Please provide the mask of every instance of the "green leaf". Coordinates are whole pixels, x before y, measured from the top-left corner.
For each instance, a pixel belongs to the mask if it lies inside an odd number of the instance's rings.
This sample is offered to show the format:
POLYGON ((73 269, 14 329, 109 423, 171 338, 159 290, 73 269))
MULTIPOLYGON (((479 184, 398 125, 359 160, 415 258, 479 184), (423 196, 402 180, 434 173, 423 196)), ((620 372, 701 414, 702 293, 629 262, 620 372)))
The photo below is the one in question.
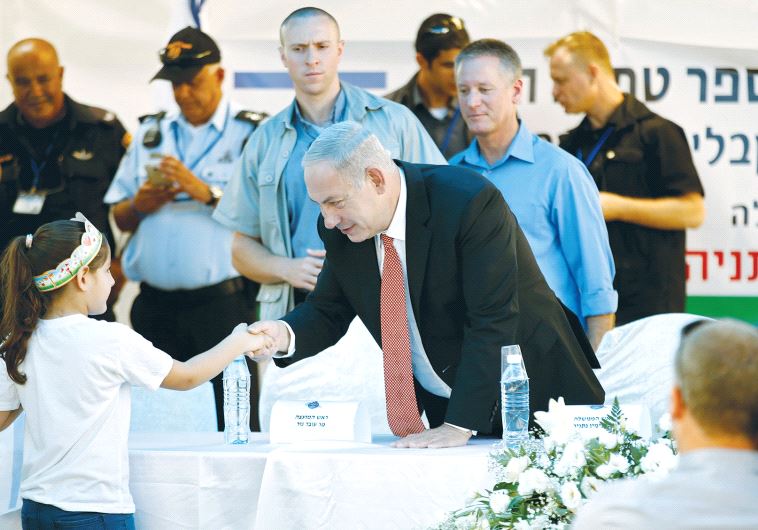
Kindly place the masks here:
POLYGON ((611 410, 608 415, 601 419, 600 424, 608 432, 619 434, 623 431, 622 425, 624 418, 620 405, 617 398, 614 398, 611 410))

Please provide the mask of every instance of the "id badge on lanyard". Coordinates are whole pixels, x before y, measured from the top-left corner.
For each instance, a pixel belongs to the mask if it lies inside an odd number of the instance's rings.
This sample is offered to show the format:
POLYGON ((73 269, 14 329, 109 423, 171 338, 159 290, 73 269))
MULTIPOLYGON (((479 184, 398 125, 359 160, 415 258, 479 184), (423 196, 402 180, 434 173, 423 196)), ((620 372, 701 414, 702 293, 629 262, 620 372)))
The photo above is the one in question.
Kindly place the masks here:
POLYGON ((42 162, 38 162, 33 157, 30 161, 31 168, 34 177, 31 189, 28 191, 23 191, 19 190, 18 195, 13 207, 13 213, 19 214, 34 215, 40 214, 44 206, 46 196, 45 191, 38 191, 37 188, 40 182, 41 173, 47 164, 46 158, 50 155, 53 147, 55 138, 51 142, 44 151, 44 157, 42 162))
POLYGON ((40 214, 43 208, 46 196, 44 192, 40 192, 33 189, 29 191, 19 191, 18 196, 13 206, 13 213, 19 214, 34 215, 40 214))

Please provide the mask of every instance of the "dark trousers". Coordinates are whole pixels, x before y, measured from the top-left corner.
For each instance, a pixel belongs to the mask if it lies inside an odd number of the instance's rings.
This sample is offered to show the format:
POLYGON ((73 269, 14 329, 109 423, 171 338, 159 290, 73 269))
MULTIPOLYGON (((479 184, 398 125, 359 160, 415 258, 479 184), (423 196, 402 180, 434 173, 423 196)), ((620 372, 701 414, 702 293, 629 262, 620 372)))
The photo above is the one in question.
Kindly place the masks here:
MULTIPOLYGON (((236 325, 242 322, 250 324, 256 320, 254 284, 238 277, 207 287, 191 290, 164 291, 142 283, 140 292, 133 304, 130 317, 133 328, 160 349, 180 361, 184 361, 213 347, 229 334, 236 325)), ((260 431, 258 411, 259 386, 256 363, 247 358, 251 375, 250 410, 250 425, 252 431, 260 431)), ((223 431, 223 388, 222 373, 212 379, 215 399, 218 429, 223 431)))
POLYGON ((23 530, 51 530, 63 528, 69 529, 92 530, 98 529, 107 530, 135 530, 134 514, 109 514, 93 512, 79 512, 65 511, 54 506, 40 503, 23 498, 21 517, 23 530))

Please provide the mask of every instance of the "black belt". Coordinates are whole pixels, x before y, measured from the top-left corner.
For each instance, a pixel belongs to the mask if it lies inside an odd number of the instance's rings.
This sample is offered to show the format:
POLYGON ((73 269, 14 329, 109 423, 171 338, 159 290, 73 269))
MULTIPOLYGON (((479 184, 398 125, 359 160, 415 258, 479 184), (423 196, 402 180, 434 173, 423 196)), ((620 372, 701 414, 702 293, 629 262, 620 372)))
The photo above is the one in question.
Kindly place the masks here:
POLYGON ((140 284, 141 292, 148 296, 160 297, 164 301, 174 304, 193 303, 219 297, 228 296, 244 290, 245 286, 245 280, 241 277, 235 277, 210 286, 192 289, 165 290, 156 288, 144 282, 140 284))

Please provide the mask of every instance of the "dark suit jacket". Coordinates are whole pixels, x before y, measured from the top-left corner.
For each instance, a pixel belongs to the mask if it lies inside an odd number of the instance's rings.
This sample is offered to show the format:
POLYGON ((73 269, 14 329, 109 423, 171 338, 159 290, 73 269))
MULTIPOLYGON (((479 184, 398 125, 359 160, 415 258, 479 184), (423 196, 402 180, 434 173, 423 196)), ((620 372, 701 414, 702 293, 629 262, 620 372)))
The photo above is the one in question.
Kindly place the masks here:
MULTIPOLYGON (((425 351, 435 371, 453 389, 449 401, 443 399, 443 412, 429 419, 433 427, 444 421, 485 433, 499 430, 500 424, 499 404, 500 346, 520 343, 530 381, 530 410, 546 410, 548 398, 563 396, 568 404, 602 404, 605 394, 589 365, 598 363, 583 334, 581 345, 571 328, 561 306, 541 274, 526 239, 496 187, 475 172, 460 167, 421 165, 399 162, 405 173, 407 186, 406 255, 411 302, 425 351)), ((356 313, 381 346, 379 297, 380 277, 374 239, 355 244, 337 230, 326 230, 320 217, 318 226, 327 254, 317 285, 307 300, 283 318, 292 327, 296 338, 295 356, 277 361, 282 366, 315 354, 339 341, 356 313)), ((440 399, 418 390, 419 403, 429 411, 438 406, 440 399)))

